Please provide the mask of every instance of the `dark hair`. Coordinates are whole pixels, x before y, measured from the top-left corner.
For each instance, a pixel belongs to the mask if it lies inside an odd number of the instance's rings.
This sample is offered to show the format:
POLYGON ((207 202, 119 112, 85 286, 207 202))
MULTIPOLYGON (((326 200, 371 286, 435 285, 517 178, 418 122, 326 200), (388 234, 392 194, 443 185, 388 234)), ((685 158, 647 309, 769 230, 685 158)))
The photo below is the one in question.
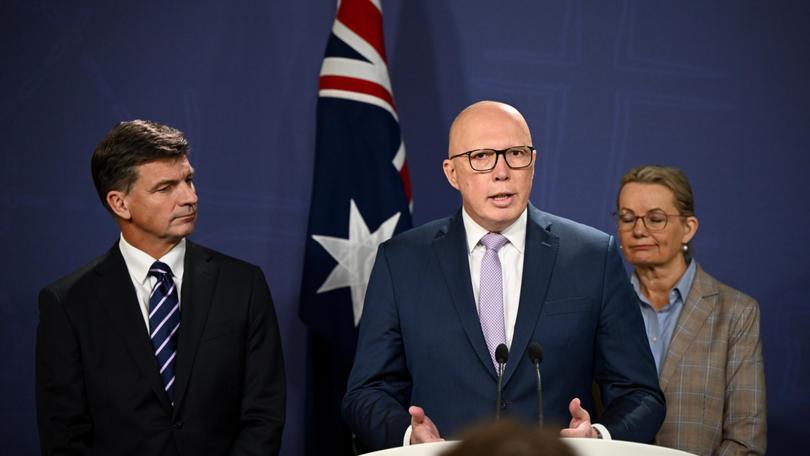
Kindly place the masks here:
POLYGON ((98 196, 106 209, 111 210, 106 200, 108 192, 115 190, 129 192, 137 177, 137 166, 152 161, 168 159, 175 159, 188 155, 190 151, 187 139, 182 132, 169 126, 146 120, 132 120, 122 122, 113 127, 96 146, 91 161, 91 172, 98 196))
POLYGON ((574 451, 560 439, 558 431, 553 431, 535 426, 530 426, 508 419, 502 419, 496 422, 475 427, 470 429, 462 435, 462 441, 441 456, 574 456, 574 451))

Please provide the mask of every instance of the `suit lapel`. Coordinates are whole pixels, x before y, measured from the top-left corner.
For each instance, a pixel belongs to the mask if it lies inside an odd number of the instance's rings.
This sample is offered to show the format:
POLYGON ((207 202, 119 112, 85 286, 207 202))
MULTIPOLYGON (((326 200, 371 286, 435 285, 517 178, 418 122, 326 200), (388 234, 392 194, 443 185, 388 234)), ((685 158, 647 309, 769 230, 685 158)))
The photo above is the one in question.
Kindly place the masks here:
POLYGON ((129 351, 137 367, 143 374, 163 405, 170 409, 170 404, 167 397, 159 374, 153 347, 146 328, 131 278, 117 243, 110 251, 106 258, 97 267, 98 283, 96 288, 101 305, 129 351))
POLYGON ((718 292, 715 281, 698 265, 692 286, 679 319, 663 364, 659 378, 661 389, 665 390, 678 368, 684 355, 703 327, 714 309, 718 292))
POLYGON ((523 274, 521 285, 518 313, 511 345, 509 360, 505 370, 503 383, 506 385, 520 362, 525 356, 525 351, 534 332, 547 293, 559 246, 559 238, 550 232, 550 222, 546 220, 542 213, 533 206, 529 204, 524 257, 523 274))
POLYGON ((181 308, 181 323, 179 334, 177 358, 175 411, 179 409, 185 395, 202 333, 206 323, 213 298, 218 273, 218 269, 210 253, 187 240, 184 262, 184 274, 182 287, 181 308))
POLYGON ((460 210, 448 223, 438 234, 433 243, 433 248, 457 313, 470 343, 483 365, 494 379, 496 374, 482 331, 472 290, 466 240, 466 234, 460 210))

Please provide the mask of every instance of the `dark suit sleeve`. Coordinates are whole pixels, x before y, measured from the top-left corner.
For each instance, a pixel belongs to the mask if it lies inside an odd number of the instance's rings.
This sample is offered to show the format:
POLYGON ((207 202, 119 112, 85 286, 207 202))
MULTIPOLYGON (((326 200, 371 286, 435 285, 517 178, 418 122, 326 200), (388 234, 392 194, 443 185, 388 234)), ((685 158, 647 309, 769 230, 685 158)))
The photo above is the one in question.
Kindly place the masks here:
POLYGON ((407 366, 392 280, 384 245, 379 249, 366 294, 363 313, 360 323, 357 350, 342 408, 344 419, 360 441, 373 450, 401 445, 404 434, 410 423, 410 416, 406 409, 410 401, 411 381, 407 366))
POLYGON ((41 291, 39 297, 39 320, 36 339, 36 397, 38 425, 42 455, 84 455, 90 453, 92 424, 86 401, 84 379, 80 349, 75 331, 68 318, 58 293, 52 289, 46 288, 41 291))
POLYGON ((598 421, 607 427, 613 439, 643 442, 652 442, 662 423, 666 413, 664 396, 659 387, 656 368, 646 337, 643 320, 639 309, 638 298, 629 282, 612 236, 608 244, 604 273, 602 305, 595 349, 594 368, 595 381, 600 385, 606 411, 598 421))
POLYGON ((245 356, 245 376, 241 406, 240 429, 230 453, 232 455, 266 455, 277 454, 280 450, 282 433, 284 424, 286 395, 284 365, 279 330, 271 296, 264 276, 260 269, 256 268, 252 278, 249 317, 248 341, 245 356))

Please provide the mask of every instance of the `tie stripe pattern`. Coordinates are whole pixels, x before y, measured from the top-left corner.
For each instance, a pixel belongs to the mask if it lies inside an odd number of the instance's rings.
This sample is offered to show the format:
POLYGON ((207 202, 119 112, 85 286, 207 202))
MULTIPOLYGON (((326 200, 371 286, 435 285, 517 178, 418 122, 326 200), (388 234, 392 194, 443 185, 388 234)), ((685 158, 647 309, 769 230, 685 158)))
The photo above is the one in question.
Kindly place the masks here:
POLYGON ((497 251, 508 242, 507 238, 499 233, 488 233, 482 237, 479 243, 487 248, 482 259, 479 290, 479 317, 482 329, 493 363, 497 367, 497 362, 495 358, 495 351, 498 344, 506 343, 505 332, 502 271, 497 251))
POLYGON ((150 335, 164 387, 169 401, 174 405, 174 388, 177 345, 177 338, 180 325, 180 314, 178 294, 171 270, 166 264, 158 261, 153 264, 149 271, 149 275, 157 277, 157 281, 150 295, 149 304, 149 313, 150 335))

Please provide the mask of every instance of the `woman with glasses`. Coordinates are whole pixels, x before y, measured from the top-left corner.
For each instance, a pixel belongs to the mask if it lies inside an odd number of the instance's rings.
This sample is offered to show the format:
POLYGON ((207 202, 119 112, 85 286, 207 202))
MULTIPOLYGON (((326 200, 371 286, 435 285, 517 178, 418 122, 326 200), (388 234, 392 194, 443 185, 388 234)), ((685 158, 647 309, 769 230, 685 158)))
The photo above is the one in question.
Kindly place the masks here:
POLYGON ((617 201, 616 221, 623 254, 634 269, 631 281, 640 299, 640 306, 667 406, 666 419, 655 439, 657 444, 703 455, 718 454, 764 454, 766 445, 766 419, 765 386, 759 329, 759 307, 754 299, 714 279, 692 258, 690 243, 698 229, 691 186, 682 171, 672 167, 641 166, 623 175, 617 201))

